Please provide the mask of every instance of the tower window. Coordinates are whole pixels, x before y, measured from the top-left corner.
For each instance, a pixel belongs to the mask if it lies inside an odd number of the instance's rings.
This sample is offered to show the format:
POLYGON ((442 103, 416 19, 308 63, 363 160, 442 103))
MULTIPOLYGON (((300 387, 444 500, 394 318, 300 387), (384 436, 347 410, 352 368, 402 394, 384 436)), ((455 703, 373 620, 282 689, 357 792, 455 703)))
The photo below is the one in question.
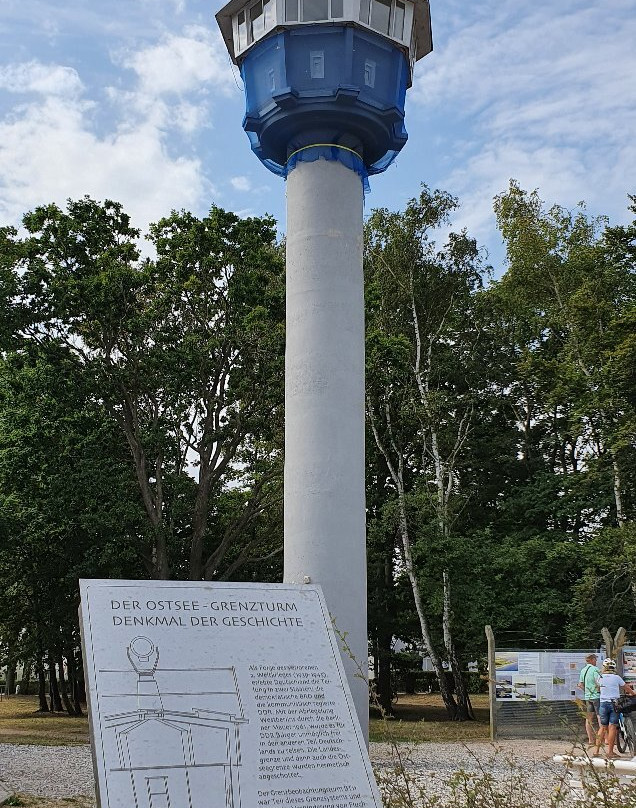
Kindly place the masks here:
POLYGON ((371 6, 370 25, 373 29, 385 34, 389 34, 389 28, 391 8, 391 0, 371 0, 371 6))
POLYGON ((249 11, 250 17, 250 26, 251 40, 253 41, 263 35, 265 29, 263 9, 263 3, 259 0, 259 2, 252 6, 249 11))
POLYGON ((299 0, 285 0, 285 20, 290 22, 294 22, 298 21, 299 17, 299 13, 298 8, 299 4, 299 0))
POLYGON ((276 19, 276 13, 275 0, 266 0, 263 6, 264 10, 265 26, 265 30, 269 30, 275 25, 276 19))
POLYGON ((340 19, 344 17, 343 0, 285 0, 285 22, 313 22, 334 19, 340 19))
POLYGON ((328 0, 301 0, 302 4, 302 21, 307 22, 323 20, 328 19, 328 0))
POLYGON ((259 0, 237 14, 236 45, 239 53, 261 37, 275 25, 275 0, 259 0))
POLYGON ((393 37, 402 41, 404 34, 405 8, 404 3, 400 2, 400 0, 396 0, 395 5, 393 21, 393 37))
POLYGON ((238 15, 238 50, 240 51, 246 48, 248 43, 247 26, 245 12, 241 11, 238 15))
POLYGON ((404 40, 406 13, 406 3, 402 0, 360 0, 359 13, 360 21, 381 33, 402 41, 404 40))

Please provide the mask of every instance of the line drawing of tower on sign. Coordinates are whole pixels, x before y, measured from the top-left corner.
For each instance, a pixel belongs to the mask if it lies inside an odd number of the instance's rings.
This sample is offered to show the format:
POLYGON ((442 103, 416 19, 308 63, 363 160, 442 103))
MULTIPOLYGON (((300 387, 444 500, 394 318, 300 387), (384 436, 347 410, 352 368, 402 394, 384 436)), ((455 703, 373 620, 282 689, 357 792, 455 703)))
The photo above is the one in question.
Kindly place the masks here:
POLYGON ((137 636, 127 645, 126 654, 131 666, 128 670, 101 670, 102 696, 106 703, 116 705, 117 712, 106 712, 103 725, 103 737, 110 793, 122 796, 121 808, 199 808, 204 798, 206 808, 241 808, 240 787, 241 752, 240 747, 240 726, 250 722, 244 717, 234 668, 210 668, 180 669, 159 667, 159 648, 149 637, 137 636))

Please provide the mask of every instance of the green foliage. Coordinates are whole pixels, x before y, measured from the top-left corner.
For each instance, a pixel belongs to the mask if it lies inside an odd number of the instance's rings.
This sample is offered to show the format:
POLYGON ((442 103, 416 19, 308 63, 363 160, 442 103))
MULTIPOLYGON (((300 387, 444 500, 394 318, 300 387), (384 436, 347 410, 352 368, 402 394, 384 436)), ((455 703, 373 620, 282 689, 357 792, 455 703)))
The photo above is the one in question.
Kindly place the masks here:
POLYGON ((0 637, 12 659, 57 661, 77 646, 78 577, 178 577, 197 580, 235 576, 244 564, 248 579, 260 565, 271 580, 279 575, 279 549, 282 545, 281 510, 284 304, 283 266, 272 219, 241 218, 215 207, 202 219, 177 211, 150 227, 157 257, 143 258, 138 247, 139 234, 120 204, 85 199, 68 202, 65 211, 54 205, 40 207, 24 217, 25 238, 8 228, 0 231, 0 349, 0 499, 0 637))
POLYGON ((634 581, 636 577, 636 525, 632 523, 621 528, 605 527, 589 539, 581 549, 583 568, 583 574, 573 587, 573 597, 571 609, 571 617, 568 622, 568 638, 573 645, 581 644, 583 638, 599 634, 603 626, 623 626, 632 637, 636 629, 636 621, 634 617, 634 581))
MULTIPOLYGON (((373 651, 384 671, 391 669, 391 638, 419 641, 423 623, 412 603, 416 587, 433 650, 446 654, 441 622, 444 604, 443 575, 450 573, 453 641, 465 662, 485 650, 484 623, 519 647, 597 644, 602 625, 635 631, 636 589, 636 223, 615 228, 579 207, 572 213, 512 184, 494 203, 508 256, 502 279, 487 284, 489 273, 474 238, 451 229, 458 200, 426 187, 400 211, 374 210, 367 221, 365 251, 369 625, 373 651)), ((141 256, 138 232, 119 203, 85 199, 40 207, 24 217, 24 231, 0 227, 0 653, 7 659, 43 659, 46 651, 77 646, 77 579, 81 576, 173 577, 187 579, 279 580, 281 571, 284 326, 284 256, 271 218, 240 218, 215 206, 205 218, 175 211, 150 227, 154 258, 141 256)))
POLYGON ((32 352, 9 355, 0 364, 0 582, 0 635, 14 640, 13 654, 28 660, 44 649, 77 642, 78 577, 137 576, 134 547, 143 528, 143 513, 120 437, 91 397, 83 369, 60 347, 48 353, 35 348, 32 352))
MULTIPOLYGON (((501 279, 482 289, 479 263, 467 235, 451 236, 441 249, 434 240, 436 228, 447 224, 456 204, 448 195, 426 189, 401 212, 375 211, 369 219, 365 269, 368 319, 367 342, 367 407, 376 431, 369 441, 369 491, 373 491, 369 547, 399 547, 400 509, 405 513, 413 559, 435 643, 441 649, 442 571, 450 569, 454 610, 453 634, 459 649, 474 655, 485 648, 484 623, 493 625, 497 636, 523 648, 598 644, 600 627, 624 625, 633 632, 634 570, 631 551, 636 489, 636 386, 635 381, 636 225, 609 228, 605 219, 588 217, 583 205, 572 213, 557 206, 546 208, 536 192, 526 193, 515 183, 495 200, 495 210, 507 249, 508 265, 501 279), (391 475, 381 464, 375 436, 397 468, 401 462, 402 500, 391 475), (435 445, 439 464, 432 463, 435 445)), ((406 566, 393 549, 395 634, 410 640, 418 634, 415 613, 395 595, 406 581, 406 566)))
POLYGON ((141 259, 136 241, 139 235, 118 203, 107 201, 102 204, 86 198, 68 204, 65 212, 53 205, 39 208, 23 218, 29 235, 22 246, 20 265, 14 264, 14 276, 20 305, 24 350, 34 343, 63 346, 93 380, 92 392, 126 441, 148 524, 138 550, 148 574, 159 578, 175 574, 193 579, 222 577, 227 553, 247 522, 256 519, 279 499, 274 480, 281 476, 277 459, 281 446, 283 313, 282 268, 271 219, 243 219, 214 207, 204 220, 176 211, 150 228, 157 259, 141 259), (219 533, 212 530, 214 507, 230 486, 247 493, 233 517, 219 533))
MULTIPOLYGON (((492 288, 491 297, 517 346, 513 404, 524 433, 523 457, 531 473, 520 494, 507 502, 504 523, 513 524, 521 511, 526 515, 528 535, 541 529, 546 541, 554 537, 573 544, 578 556, 579 573, 573 565, 569 594, 569 640, 588 645, 603 624, 618 626, 634 608, 633 567, 627 556, 634 516, 634 469, 636 462, 636 405, 631 344, 636 285, 634 266, 634 227, 606 228, 606 220, 588 218, 582 205, 575 214, 554 206, 546 211, 536 192, 528 194, 512 182, 508 191, 496 199, 495 209, 508 250, 509 268, 501 281, 492 288)), ((554 560, 559 565, 564 556, 559 553, 554 560)))

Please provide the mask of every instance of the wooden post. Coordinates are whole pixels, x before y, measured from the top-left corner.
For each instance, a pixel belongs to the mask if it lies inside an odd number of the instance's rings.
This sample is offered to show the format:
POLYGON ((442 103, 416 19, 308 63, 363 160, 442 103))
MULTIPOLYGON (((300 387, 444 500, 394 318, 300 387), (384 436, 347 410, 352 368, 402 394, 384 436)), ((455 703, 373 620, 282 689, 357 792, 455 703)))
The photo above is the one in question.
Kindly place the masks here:
POLYGON ((615 660, 617 664, 621 668, 618 657, 621 652, 626 640, 627 633, 625 627, 620 627, 613 638, 612 637, 608 628, 606 627, 602 627, 601 632, 605 646, 606 655, 615 660))
POLYGON ((627 634, 625 627, 620 627, 616 633, 613 641, 615 657, 617 665, 617 672, 623 677, 623 661, 622 650, 626 640, 627 634))
POLYGON ((489 701, 490 723, 490 741, 496 740, 496 677, 495 654, 495 639, 494 634, 490 625, 486 625, 485 630, 488 647, 488 685, 489 701))

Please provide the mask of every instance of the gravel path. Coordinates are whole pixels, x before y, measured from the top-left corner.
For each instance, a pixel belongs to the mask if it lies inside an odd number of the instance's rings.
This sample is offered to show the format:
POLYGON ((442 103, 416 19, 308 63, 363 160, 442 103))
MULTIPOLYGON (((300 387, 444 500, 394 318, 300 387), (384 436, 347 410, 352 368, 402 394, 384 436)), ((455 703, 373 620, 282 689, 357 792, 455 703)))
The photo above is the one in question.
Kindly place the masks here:
MULTIPOLYGON (((510 768, 506 761, 511 758, 527 771, 527 782, 536 806, 549 806, 549 797, 559 779, 563 774, 563 767, 552 762, 552 755, 569 751, 563 742, 547 741, 508 741, 495 744, 476 742, 467 744, 445 743, 427 743, 415 745, 400 745, 404 767, 419 785, 424 787, 427 794, 445 792, 444 784, 449 776, 460 769, 470 772, 487 771, 500 780, 510 777, 510 768)), ((9 792, 16 791, 43 797, 59 798, 93 794, 93 785, 91 754, 88 746, 51 747, 27 745, 0 744, 0 782, 9 792)), ((395 781, 392 751, 389 745, 373 743, 369 751, 380 780, 395 781)))
MULTIPOLYGON (((527 741, 504 741, 493 744, 484 742, 458 743, 430 743, 413 746, 400 744, 401 764, 411 782, 420 788, 426 805, 433 795, 450 796, 448 781, 459 770, 480 776, 487 772, 500 784, 506 783, 505 789, 509 795, 515 795, 510 805, 532 805, 538 808, 547 808, 550 804, 550 798, 566 773, 564 766, 553 762, 552 755, 572 752, 567 743, 556 741, 527 741)), ((373 744, 370 752, 382 793, 395 794, 395 782, 400 788, 400 775, 395 776, 394 754, 392 748, 383 744, 373 744)))
POLYGON ((0 744, 0 783, 10 792, 22 792, 39 796, 62 797, 92 794, 94 790, 91 753, 89 745, 75 746, 44 746, 13 744, 0 744))

